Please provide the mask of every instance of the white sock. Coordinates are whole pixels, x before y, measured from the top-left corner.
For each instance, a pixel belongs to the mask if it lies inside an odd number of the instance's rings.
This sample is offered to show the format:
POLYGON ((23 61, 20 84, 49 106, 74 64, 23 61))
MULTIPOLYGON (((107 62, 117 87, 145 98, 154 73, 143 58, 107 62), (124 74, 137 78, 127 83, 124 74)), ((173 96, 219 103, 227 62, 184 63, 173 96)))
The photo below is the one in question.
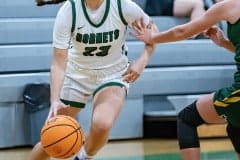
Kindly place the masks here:
POLYGON ((93 159, 94 156, 91 156, 86 153, 84 146, 82 146, 81 150, 78 152, 77 157, 80 159, 85 159, 83 158, 89 159, 93 159))

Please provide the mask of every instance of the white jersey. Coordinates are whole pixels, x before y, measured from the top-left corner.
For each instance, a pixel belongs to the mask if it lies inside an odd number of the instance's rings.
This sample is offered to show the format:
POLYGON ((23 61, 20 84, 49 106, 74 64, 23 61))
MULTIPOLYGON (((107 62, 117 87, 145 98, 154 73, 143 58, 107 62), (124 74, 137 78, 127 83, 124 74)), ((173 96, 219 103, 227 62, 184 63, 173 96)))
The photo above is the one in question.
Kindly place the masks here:
POLYGON ((97 10, 91 10, 87 8, 84 0, 72 0, 65 3, 60 10, 56 19, 54 30, 53 43, 54 47, 64 49, 68 48, 70 44, 68 59, 68 65, 71 64, 80 68, 91 69, 100 69, 107 68, 119 63, 129 63, 126 55, 126 49, 125 42, 127 26, 131 26, 132 22, 140 18, 144 18, 145 23, 149 23, 149 17, 144 13, 140 7, 130 0, 105 0, 97 10))

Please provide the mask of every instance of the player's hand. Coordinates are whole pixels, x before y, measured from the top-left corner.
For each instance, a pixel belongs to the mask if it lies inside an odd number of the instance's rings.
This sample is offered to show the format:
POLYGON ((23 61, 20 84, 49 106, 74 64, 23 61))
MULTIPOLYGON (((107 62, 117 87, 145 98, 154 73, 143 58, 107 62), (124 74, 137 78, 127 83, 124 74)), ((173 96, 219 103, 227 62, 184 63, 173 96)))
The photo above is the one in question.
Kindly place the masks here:
POLYGON ((210 28, 204 33, 207 37, 208 37, 216 44, 220 46, 223 46, 224 42, 228 41, 227 40, 226 37, 225 37, 223 32, 219 27, 215 26, 214 26, 210 28))
POLYGON ((69 107, 70 106, 66 105, 60 101, 54 101, 53 103, 52 101, 49 112, 47 119, 47 121, 52 117, 56 116, 57 115, 59 110, 69 107))
POLYGON ((140 40, 146 43, 147 44, 152 44, 154 43, 152 39, 153 39, 153 35, 155 31, 152 26, 153 24, 152 22, 147 25, 145 25, 143 20, 142 18, 138 20, 137 19, 134 23, 133 21, 132 27, 135 32, 136 33, 130 33, 131 35, 140 40))
POLYGON ((139 59, 135 61, 130 64, 126 72, 122 75, 123 77, 123 81, 130 83, 132 83, 136 81, 139 77, 140 75, 143 71, 145 67, 145 63, 140 60, 142 59, 139 59))

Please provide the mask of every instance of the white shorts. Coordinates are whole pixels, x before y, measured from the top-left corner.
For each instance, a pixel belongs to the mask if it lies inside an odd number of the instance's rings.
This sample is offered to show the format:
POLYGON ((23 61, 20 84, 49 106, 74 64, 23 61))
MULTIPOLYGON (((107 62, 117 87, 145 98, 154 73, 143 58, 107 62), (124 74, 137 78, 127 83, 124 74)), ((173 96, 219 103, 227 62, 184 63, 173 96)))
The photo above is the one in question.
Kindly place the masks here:
POLYGON ((90 97, 95 95, 97 92, 106 87, 110 86, 114 86, 125 87, 128 92, 129 87, 129 83, 123 81, 122 78, 122 74, 127 70, 128 66, 128 62, 126 60, 122 60, 119 63, 107 68, 93 70, 95 69, 87 69, 79 68, 77 65, 70 62, 68 63, 65 75, 65 77, 63 85, 60 96, 61 101, 66 104, 75 107, 83 108, 90 97))

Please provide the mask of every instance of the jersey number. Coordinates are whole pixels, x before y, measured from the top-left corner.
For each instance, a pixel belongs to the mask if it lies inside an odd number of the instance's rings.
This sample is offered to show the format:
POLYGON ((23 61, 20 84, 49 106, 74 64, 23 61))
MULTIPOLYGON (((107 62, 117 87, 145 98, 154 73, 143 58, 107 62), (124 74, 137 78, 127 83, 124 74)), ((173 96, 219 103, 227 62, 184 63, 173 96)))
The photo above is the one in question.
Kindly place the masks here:
POLYGON ((111 45, 107 46, 95 47, 85 47, 85 51, 83 53, 84 56, 94 56, 94 55, 102 57, 105 56, 107 56, 109 52, 109 50, 111 47, 111 45))

